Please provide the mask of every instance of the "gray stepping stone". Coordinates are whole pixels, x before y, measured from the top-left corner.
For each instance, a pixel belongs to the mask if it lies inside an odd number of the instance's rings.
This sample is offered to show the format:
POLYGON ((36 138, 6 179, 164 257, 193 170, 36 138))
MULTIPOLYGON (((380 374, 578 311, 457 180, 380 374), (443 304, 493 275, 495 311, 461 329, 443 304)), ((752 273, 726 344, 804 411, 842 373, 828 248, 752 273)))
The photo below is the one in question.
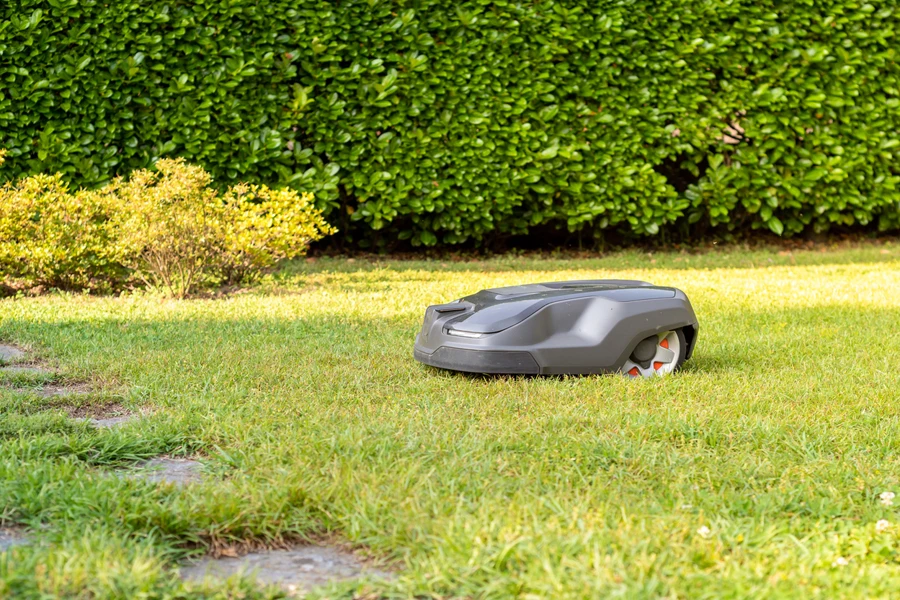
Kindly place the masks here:
POLYGON ((153 482, 174 484, 179 486, 200 481, 202 477, 201 472, 201 463, 189 459, 171 458, 157 458, 146 461, 140 465, 139 470, 125 471, 118 473, 124 477, 134 479, 141 479, 153 482))
POLYGON ((120 416, 105 418, 92 418, 84 419, 96 428, 113 428, 131 421, 135 418, 135 415, 123 415, 125 416, 120 416))
POLYGON ((0 552, 3 552, 13 547, 27 544, 28 540, 27 536, 17 530, 0 528, 0 552))
POLYGON ((207 577, 216 580, 223 580, 238 573, 243 573, 266 585, 278 585, 290 593, 302 594, 320 586, 335 582, 351 580, 364 576, 389 579, 391 574, 367 566, 352 554, 330 546, 297 546, 288 550, 278 550, 257 552, 234 558, 230 557, 218 558, 206 557, 183 566, 180 570, 181 578, 188 581, 201 581, 207 577))
POLYGON ((44 368, 33 366, 7 366, 5 367, 0 367, 0 373, 4 373, 10 375, 23 375, 44 377, 53 375, 53 372, 44 368))
POLYGON ((0 344, 0 361, 10 361, 19 359, 24 357, 25 353, 19 349, 15 347, 7 345, 0 344))
POLYGON ((81 385, 59 386, 49 386, 45 385, 35 392, 43 398, 64 398, 88 394, 90 390, 87 386, 81 385))

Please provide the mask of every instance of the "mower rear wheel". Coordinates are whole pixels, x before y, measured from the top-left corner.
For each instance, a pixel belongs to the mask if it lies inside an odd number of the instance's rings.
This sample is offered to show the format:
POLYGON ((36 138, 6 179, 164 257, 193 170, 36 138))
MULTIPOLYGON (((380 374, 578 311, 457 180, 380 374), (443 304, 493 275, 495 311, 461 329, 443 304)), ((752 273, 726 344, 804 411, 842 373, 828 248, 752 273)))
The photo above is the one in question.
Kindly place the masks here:
POLYGON ((677 329, 660 333, 643 340, 625 363, 621 369, 623 373, 631 377, 649 377, 667 375, 672 373, 679 369, 685 361, 688 344, 682 329, 677 329))

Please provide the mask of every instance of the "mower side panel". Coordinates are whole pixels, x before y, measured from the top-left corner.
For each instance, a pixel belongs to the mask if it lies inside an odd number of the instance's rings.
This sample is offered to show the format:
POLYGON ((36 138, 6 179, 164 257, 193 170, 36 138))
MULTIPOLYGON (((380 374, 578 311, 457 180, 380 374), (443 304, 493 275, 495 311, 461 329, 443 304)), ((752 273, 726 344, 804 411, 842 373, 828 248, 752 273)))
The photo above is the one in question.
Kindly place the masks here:
POLYGON ((541 305, 538 309, 518 322, 499 331, 483 333, 454 328, 454 322, 466 327, 465 321, 472 309, 465 299, 457 305, 442 305, 428 308, 422 330, 417 338, 414 353, 416 359, 426 364, 460 371, 488 373, 589 374, 617 371, 622 367, 638 343, 651 335, 679 328, 689 328, 687 356, 691 354, 696 339, 697 319, 684 292, 670 288, 643 289, 647 292, 644 297, 629 290, 593 295, 576 295, 541 305), (462 331, 465 337, 448 333, 453 330, 462 331))

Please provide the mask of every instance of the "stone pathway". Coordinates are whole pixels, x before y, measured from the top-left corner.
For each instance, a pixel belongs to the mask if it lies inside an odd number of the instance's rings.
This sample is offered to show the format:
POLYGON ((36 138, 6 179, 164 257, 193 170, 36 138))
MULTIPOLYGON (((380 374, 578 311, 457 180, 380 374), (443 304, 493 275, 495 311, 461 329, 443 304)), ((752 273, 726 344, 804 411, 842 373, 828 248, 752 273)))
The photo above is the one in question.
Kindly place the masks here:
POLYGON ((23 362, 26 357, 26 353, 15 346, 0 344, 0 373, 10 376, 15 376, 19 375, 23 376, 40 378, 45 377, 50 377, 54 375, 52 371, 35 364, 27 364, 23 362))
POLYGON ((137 469, 117 472, 119 476, 132 479, 141 479, 158 483, 169 483, 179 486, 199 482, 202 478, 202 464, 194 460, 179 458, 154 458, 140 464, 137 469))
POLYGON ((90 387, 85 384, 72 384, 68 385, 45 385, 35 391, 39 395, 44 398, 66 398, 73 397, 90 393, 90 387))
MULTIPOLYGON (((290 549, 254 552, 241 557, 203 558, 181 566, 180 575, 185 581, 223 580, 240 572, 253 577, 262 584, 279 586, 290 595, 302 596, 314 588, 334 582, 351 580, 366 576, 385 579, 391 578, 392 574, 367 566, 351 553, 329 546, 296 546, 290 549)), ((202 481, 202 465, 198 461, 182 458, 159 457, 145 461, 134 469, 115 471, 117 477, 183 486, 202 481)), ((87 422, 98 428, 112 428, 139 418, 117 403, 104 406, 74 404, 66 408, 71 418, 87 422)), ((53 376, 54 372, 38 365, 22 363, 27 355, 23 351, 13 346, 0 344, 0 373, 39 378, 53 376)), ((45 398, 64 398, 90 393, 90 387, 84 384, 58 385, 46 384, 34 391, 45 398)), ((21 530, 0 528, 0 554, 10 548, 29 543, 29 537, 21 530)))
MULTIPOLYGON (((85 421, 98 428, 112 428, 128 422, 137 417, 119 404, 104 405, 90 404, 62 406, 74 420, 85 421)), ((0 344, 0 373, 14 376, 19 375, 38 378, 52 377, 55 372, 39 365, 16 362, 25 359, 26 353, 18 348, 10 345, 0 344)), ((91 393, 91 387, 85 383, 73 383, 59 384, 47 383, 35 388, 27 387, 28 391, 46 399, 58 399, 75 398, 91 393)), ((16 386, 14 381, 6 385, 16 386)), ((51 408, 57 405, 47 407, 51 408)))
POLYGON ((24 358, 25 354, 23 351, 13 346, 0 344, 0 361, 8 362, 24 358))
POLYGON ((15 546, 23 545, 28 543, 28 539, 26 535, 16 529, 0 528, 0 553, 1 553, 15 546))
POLYGON ((110 429, 132 421, 136 418, 135 415, 126 415, 107 418, 91 418, 83 419, 96 428, 106 428, 110 429))
POLYGON ((352 554, 330 546, 297 546, 288 550, 277 550, 251 553, 241 557, 210 558, 206 557, 183 566, 180 570, 181 578, 188 581, 201 581, 207 577, 216 580, 223 580, 238 573, 244 573, 255 577, 258 582, 268 585, 278 585, 291 594, 302 595, 316 587, 334 582, 351 580, 364 576, 386 579, 392 577, 389 573, 369 567, 352 554))
POLYGON ((53 376, 53 372, 38 366, 33 366, 25 365, 23 366, 15 365, 7 366, 0 367, 0 373, 4 373, 10 375, 21 375, 39 377, 53 376))
POLYGON ((26 352, 15 346, 3 344, 0 344, 0 373, 13 376, 20 375, 39 378, 51 378, 55 375, 54 371, 37 364, 33 361, 28 361, 26 352))

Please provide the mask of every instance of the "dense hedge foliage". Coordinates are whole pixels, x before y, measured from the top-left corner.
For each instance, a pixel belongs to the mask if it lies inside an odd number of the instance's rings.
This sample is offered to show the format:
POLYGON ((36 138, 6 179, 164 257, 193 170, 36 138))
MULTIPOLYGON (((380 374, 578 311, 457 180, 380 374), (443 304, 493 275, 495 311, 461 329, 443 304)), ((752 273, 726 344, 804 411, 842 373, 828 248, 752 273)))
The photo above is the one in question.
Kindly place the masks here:
POLYGON ((778 233, 878 222, 883 229, 899 228, 900 74, 896 36, 900 15, 895 3, 858 0, 492 0, 265 0, 9 0, 0 11, 0 146, 11 150, 5 175, 59 171, 76 184, 96 185, 165 156, 183 156, 206 167, 220 182, 255 181, 315 192, 329 219, 347 232, 348 219, 416 243, 455 242, 526 231, 539 223, 604 232, 608 227, 651 235, 672 221, 766 228, 778 233))

